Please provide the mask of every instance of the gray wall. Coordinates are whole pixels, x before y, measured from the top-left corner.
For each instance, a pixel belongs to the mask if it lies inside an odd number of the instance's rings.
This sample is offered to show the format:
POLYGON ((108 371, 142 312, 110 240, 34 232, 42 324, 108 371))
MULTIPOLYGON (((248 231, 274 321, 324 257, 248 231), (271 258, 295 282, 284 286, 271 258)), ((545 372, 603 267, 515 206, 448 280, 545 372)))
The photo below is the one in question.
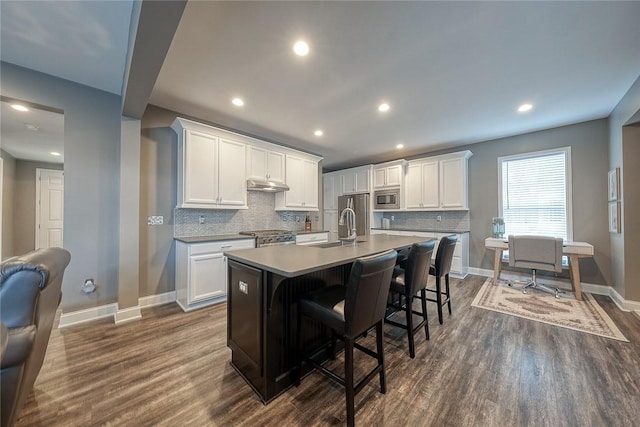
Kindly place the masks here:
POLYGON ((36 168, 59 170, 63 170, 63 165, 54 163, 29 161, 23 160, 16 160, 13 203, 14 207, 13 228, 14 252, 17 256, 35 250, 36 195, 36 168))
POLYGON ((14 249, 14 236, 13 227, 15 174, 16 160, 7 152, 0 150, 0 155, 3 159, 2 204, 2 249, 1 253, 3 259, 17 255, 14 249))
MULTIPOLYGON (((625 270, 634 268, 640 258, 640 252, 630 240, 637 240, 639 235, 627 233, 627 221, 638 221, 638 217, 628 217, 627 215, 632 208, 637 211, 638 207, 627 206, 627 195, 636 194, 640 191, 640 181, 637 170, 637 159, 626 158, 626 153, 623 147, 623 126, 635 115, 640 111, 640 76, 618 104, 609 117, 609 170, 620 166, 622 174, 621 182, 622 198, 622 234, 610 234, 613 285, 619 294, 628 299, 640 301, 640 278, 636 276, 628 276, 625 270), (635 164, 636 172, 632 170, 635 164)), ((625 144, 638 143, 628 139, 625 144)))
POLYGON ((72 258, 64 278, 62 307, 65 312, 112 303, 117 300, 118 260, 119 170, 120 112, 120 97, 115 95, 10 64, 0 62, 2 95, 64 110, 65 142, 65 212, 64 245, 71 253, 72 258), (79 291, 85 278, 95 278, 98 289, 94 294, 85 295, 79 291))
POLYGON ((624 252, 625 266, 625 298, 634 301, 640 301, 640 257, 640 149, 640 123, 632 126, 624 126, 623 131, 623 149, 624 167, 622 180, 627 184, 623 199, 623 208, 625 244, 624 252))
POLYGON ((141 121, 140 211, 140 296, 144 296, 174 291, 175 263, 175 250, 173 242, 173 212, 176 205, 177 183, 177 136, 169 126, 176 117, 176 113, 149 105, 141 121), (164 225, 148 226, 145 218, 152 215, 160 215, 164 217, 164 225))
POLYGON ((438 154, 469 149, 474 153, 469 162, 470 251, 470 267, 493 270, 493 251, 484 248, 484 239, 491 235, 491 219, 498 215, 498 157, 569 146, 571 147, 573 203, 573 239, 579 241, 585 241, 594 245, 596 255, 593 259, 585 258, 580 261, 580 268, 583 282, 598 284, 611 284, 607 206, 607 119, 593 121, 459 147, 454 149, 430 154, 438 154))

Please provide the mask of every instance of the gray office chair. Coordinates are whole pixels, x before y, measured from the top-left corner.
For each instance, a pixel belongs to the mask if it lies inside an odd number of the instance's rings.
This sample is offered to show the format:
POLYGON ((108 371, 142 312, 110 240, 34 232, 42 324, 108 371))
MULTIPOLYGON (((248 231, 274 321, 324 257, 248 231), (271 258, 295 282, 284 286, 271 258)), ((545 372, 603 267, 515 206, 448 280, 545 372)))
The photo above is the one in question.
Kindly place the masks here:
POLYGON ((536 270, 553 271, 557 273, 562 272, 562 261, 563 239, 543 236, 528 236, 524 235, 520 236, 509 235, 509 265, 513 267, 528 268, 532 270, 532 279, 526 283, 522 290, 526 295, 528 287, 542 290, 554 294, 557 299, 562 291, 557 288, 553 289, 537 282, 536 275, 536 270))

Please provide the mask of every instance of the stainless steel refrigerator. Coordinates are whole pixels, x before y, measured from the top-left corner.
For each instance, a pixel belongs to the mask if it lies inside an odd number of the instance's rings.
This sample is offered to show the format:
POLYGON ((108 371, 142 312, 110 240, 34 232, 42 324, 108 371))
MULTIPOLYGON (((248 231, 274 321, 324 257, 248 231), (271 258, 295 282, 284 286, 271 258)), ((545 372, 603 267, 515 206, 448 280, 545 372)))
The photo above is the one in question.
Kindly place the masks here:
MULTIPOLYGON (((353 200, 352 205, 356 215, 356 231, 358 236, 366 235, 370 235, 370 201, 369 194, 355 194, 351 195, 338 196, 338 220, 343 210, 347 207, 349 198, 353 200)), ((345 225, 338 225, 338 237, 343 238, 348 237, 348 231, 345 220, 345 225)))

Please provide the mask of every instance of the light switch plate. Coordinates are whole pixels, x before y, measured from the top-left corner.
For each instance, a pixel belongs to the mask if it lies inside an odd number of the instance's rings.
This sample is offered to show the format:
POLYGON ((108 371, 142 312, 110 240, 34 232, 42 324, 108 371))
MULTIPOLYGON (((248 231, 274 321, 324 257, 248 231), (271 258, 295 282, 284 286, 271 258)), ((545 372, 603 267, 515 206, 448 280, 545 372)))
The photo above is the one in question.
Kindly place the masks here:
POLYGON ((163 223, 163 216, 148 216, 147 220, 147 224, 150 225, 162 225, 163 223))

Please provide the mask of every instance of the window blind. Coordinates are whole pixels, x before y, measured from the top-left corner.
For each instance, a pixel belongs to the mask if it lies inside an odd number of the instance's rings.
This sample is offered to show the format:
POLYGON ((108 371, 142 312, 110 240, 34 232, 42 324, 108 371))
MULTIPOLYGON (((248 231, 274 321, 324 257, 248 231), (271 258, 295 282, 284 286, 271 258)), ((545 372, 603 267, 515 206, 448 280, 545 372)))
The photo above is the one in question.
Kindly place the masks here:
POLYGON ((568 148, 560 151, 554 151, 502 158, 500 162, 501 170, 501 187, 502 195, 500 216, 504 218, 506 236, 513 234, 541 235, 557 237, 561 237, 566 240, 570 239, 567 202, 567 166, 568 148))

